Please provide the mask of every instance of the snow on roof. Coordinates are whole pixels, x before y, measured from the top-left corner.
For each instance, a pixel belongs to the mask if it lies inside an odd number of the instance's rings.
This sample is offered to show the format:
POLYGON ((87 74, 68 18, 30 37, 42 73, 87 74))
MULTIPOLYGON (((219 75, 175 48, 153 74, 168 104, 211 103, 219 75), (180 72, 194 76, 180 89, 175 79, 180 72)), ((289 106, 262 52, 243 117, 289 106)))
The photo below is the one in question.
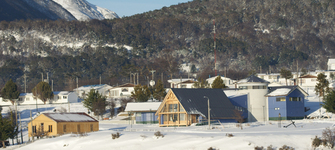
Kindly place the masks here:
POLYGON ((291 90, 292 89, 286 88, 281 88, 277 89, 266 95, 269 96, 284 96, 288 95, 291 90))
POLYGON ((335 59, 328 59, 328 64, 330 64, 335 63, 335 59))
POLYGON ((56 95, 67 95, 73 92, 65 91, 54 91, 53 94, 56 95))
POLYGON ((139 103, 127 103, 127 105, 125 111, 151 111, 149 110, 153 111, 157 111, 157 110, 159 107, 161 103, 162 102, 143 102, 139 103))
POLYGON ((97 120, 96 120, 85 113, 43 113, 44 115, 57 122, 97 122, 97 120))
POLYGON ((82 86, 78 88, 74 89, 75 90, 84 90, 97 89, 101 88, 105 86, 107 86, 107 84, 100 84, 96 85, 88 85, 82 86))
POLYGON ((20 96, 33 96, 33 93, 20 93, 19 97, 20 96))
POLYGON ((169 83, 173 83, 171 82, 176 83, 177 81, 177 83, 186 81, 191 80, 195 80, 190 78, 188 79, 172 79, 168 80, 169 83))

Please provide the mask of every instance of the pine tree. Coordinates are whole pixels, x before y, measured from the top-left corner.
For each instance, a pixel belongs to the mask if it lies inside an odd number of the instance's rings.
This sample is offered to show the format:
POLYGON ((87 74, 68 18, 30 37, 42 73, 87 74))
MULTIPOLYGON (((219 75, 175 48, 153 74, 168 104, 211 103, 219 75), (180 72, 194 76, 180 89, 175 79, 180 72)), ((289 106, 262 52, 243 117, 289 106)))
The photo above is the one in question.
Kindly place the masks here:
POLYGON ((327 79, 326 80, 326 75, 322 74, 324 73, 319 73, 321 74, 318 74, 317 79, 318 83, 316 84, 315 89, 316 95, 320 95, 318 96, 322 97, 329 92, 330 88, 329 90, 329 83, 327 79))
POLYGON ((291 71, 288 70, 284 68, 282 68, 280 72, 281 77, 285 78, 286 84, 287 87, 287 79, 289 79, 293 77, 291 71))
POLYGON ((0 141, 2 141, 3 148, 6 148, 5 142, 9 137, 10 139, 11 130, 12 126, 11 128, 11 123, 9 119, 3 118, 1 114, 0 117, 0 141))
POLYGON ((53 96, 54 96, 50 86, 48 83, 41 81, 43 82, 39 82, 32 90, 33 95, 38 98, 42 100, 44 103, 45 104, 47 100, 53 98, 53 96))
POLYGON ((335 91, 332 91, 328 93, 324 98, 324 104, 323 102, 322 107, 324 107, 328 112, 335 113, 335 91))
POLYGON ((213 90, 215 88, 223 89, 221 88, 226 88, 225 84, 224 84, 222 79, 221 76, 217 76, 213 82, 211 86, 212 86, 213 90))
POLYGON ((99 115, 104 112, 106 104, 106 97, 102 96, 99 92, 94 90, 95 89, 91 89, 89 93, 87 95, 83 102, 84 107, 85 107, 92 112, 94 112, 95 115, 99 115), (96 110, 97 109, 99 110, 96 110))
POLYGON ((17 86, 12 80, 11 78, 5 85, 1 92, 1 94, 4 100, 10 100, 10 101, 13 105, 16 99, 17 100, 19 97, 20 93, 17 88, 17 86))
POLYGON ((141 84, 139 84, 134 87, 134 91, 131 93, 133 98, 138 102, 145 102, 150 98, 151 94, 151 93, 147 85, 141 86, 141 84))
POLYGON ((153 93, 153 97, 158 100, 163 100, 167 93, 166 92, 163 86, 163 82, 162 84, 161 80, 158 80, 156 84, 155 83, 155 88, 153 93))
POLYGON ((208 82, 205 80, 199 77, 198 79, 193 85, 194 88, 208 88, 209 86, 208 82))

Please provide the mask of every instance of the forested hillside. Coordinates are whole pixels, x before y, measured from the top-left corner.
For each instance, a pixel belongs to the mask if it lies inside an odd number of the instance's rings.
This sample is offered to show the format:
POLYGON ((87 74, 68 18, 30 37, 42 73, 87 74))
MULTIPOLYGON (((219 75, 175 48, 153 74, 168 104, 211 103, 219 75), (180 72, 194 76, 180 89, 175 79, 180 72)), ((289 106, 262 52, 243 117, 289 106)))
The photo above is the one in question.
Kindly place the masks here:
POLYGON ((335 2, 331 0, 205 0, 194 0, 194 1, 124 18, 111 20, 71 21, 28 20, 26 21, 0 22, 0 47, 2 64, 0 77, 2 85, 10 78, 22 85, 24 73, 28 74, 30 88, 40 80, 41 73, 49 73, 50 79, 53 79, 57 90, 70 89, 75 85, 73 80, 77 77, 86 83, 93 79, 97 81, 101 74, 105 83, 113 85, 129 82, 130 72, 140 72, 140 82, 145 85, 151 76, 150 69, 156 70, 156 78, 160 78, 163 73, 163 79, 184 77, 188 75, 179 72, 178 65, 185 63, 199 66, 198 76, 207 77, 214 74, 213 19, 215 19, 216 25, 217 60, 219 65, 219 73, 235 79, 242 78, 250 71, 260 71, 260 66, 263 72, 277 72, 283 67, 287 67, 292 71, 296 71, 296 64, 299 63, 299 67, 311 70, 326 69, 327 58, 334 57, 335 48, 334 27, 335 9, 335 2), (124 45, 133 47, 127 50, 124 45))

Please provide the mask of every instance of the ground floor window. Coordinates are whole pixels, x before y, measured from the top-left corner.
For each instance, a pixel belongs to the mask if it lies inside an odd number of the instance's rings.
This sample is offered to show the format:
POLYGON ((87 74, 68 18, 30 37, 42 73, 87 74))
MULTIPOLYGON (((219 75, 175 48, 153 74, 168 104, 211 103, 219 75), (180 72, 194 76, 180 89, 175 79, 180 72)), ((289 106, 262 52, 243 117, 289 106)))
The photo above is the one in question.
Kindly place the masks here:
POLYGON ((77 127, 77 131, 79 134, 80 130, 80 124, 78 124, 77 127))
POLYGON ((302 100, 301 97, 290 97, 290 99, 289 97, 290 101, 301 101, 302 100))
POLYGON ((32 126, 32 132, 35 133, 37 132, 36 127, 37 126, 32 126))
POLYGON ((48 132, 52 132, 52 125, 47 126, 49 127, 48 132))
POLYGON ((182 113, 181 112, 179 119, 180 117, 180 121, 185 121, 185 118, 186 114, 182 113))
POLYGON ((66 129, 66 125, 63 125, 63 132, 67 132, 66 129))
POLYGON ((90 127, 91 131, 93 131, 93 124, 91 124, 90 127))

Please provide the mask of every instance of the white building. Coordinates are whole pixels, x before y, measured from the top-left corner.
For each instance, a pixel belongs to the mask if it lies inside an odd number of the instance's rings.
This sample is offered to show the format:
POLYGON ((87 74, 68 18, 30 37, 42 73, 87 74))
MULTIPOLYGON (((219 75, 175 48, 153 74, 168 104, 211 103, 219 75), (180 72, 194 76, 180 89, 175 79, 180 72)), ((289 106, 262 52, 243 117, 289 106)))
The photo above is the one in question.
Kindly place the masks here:
MULTIPOLYGON (((46 104, 55 103, 73 103, 78 102, 78 97, 76 93, 74 92, 63 91, 60 91, 56 92, 52 92, 54 93, 54 97, 50 100, 47 101, 46 104)), ((17 101, 19 105, 29 105, 44 104, 44 103, 41 99, 37 98, 32 94, 34 93, 20 93, 18 101, 17 101)), ((8 100, 6 101, 5 99, 5 102, 1 96, 0 101, 0 105, 12 105, 12 103, 8 100)))
MULTIPOLYGON (((226 77, 220 76, 223 81, 223 83, 227 86, 236 86, 234 84, 236 81, 226 77)), ((216 77, 212 77, 205 80, 210 84, 211 86, 212 84, 215 79, 216 78, 219 76, 214 76, 216 77)))
POLYGON ((327 62, 328 68, 328 70, 335 70, 335 59, 328 59, 328 64, 327 62))
POLYGON ((78 102, 78 96, 75 92, 63 91, 57 91, 53 92, 54 94, 54 98, 50 100, 50 103, 74 103, 78 102))
POLYGON ((194 79, 189 78, 187 79, 172 79, 168 80, 168 83, 170 83, 170 87, 173 88, 193 88, 193 83, 194 85, 195 81, 194 79))
POLYGON ((248 122, 259 121, 263 121, 267 120, 268 116, 268 111, 267 113, 268 107, 267 102, 265 98, 265 96, 268 92, 268 84, 271 83, 267 81, 252 75, 247 78, 239 81, 237 83, 239 90, 239 94, 248 94, 248 108, 249 112, 248 113, 248 122))
POLYGON ((121 85, 117 87, 114 87, 109 89, 109 93, 107 97, 110 98, 114 99, 116 98, 120 99, 118 98, 127 98, 131 97, 131 94, 134 90, 135 85, 134 84, 126 83, 128 84, 121 85))
POLYGON ((108 96, 109 94, 109 89, 110 89, 113 87, 106 84, 100 84, 98 85, 88 85, 82 86, 78 88, 74 89, 74 90, 80 98, 84 99, 88 93, 89 93, 91 89, 95 89, 94 90, 99 92, 102 96, 108 96))

